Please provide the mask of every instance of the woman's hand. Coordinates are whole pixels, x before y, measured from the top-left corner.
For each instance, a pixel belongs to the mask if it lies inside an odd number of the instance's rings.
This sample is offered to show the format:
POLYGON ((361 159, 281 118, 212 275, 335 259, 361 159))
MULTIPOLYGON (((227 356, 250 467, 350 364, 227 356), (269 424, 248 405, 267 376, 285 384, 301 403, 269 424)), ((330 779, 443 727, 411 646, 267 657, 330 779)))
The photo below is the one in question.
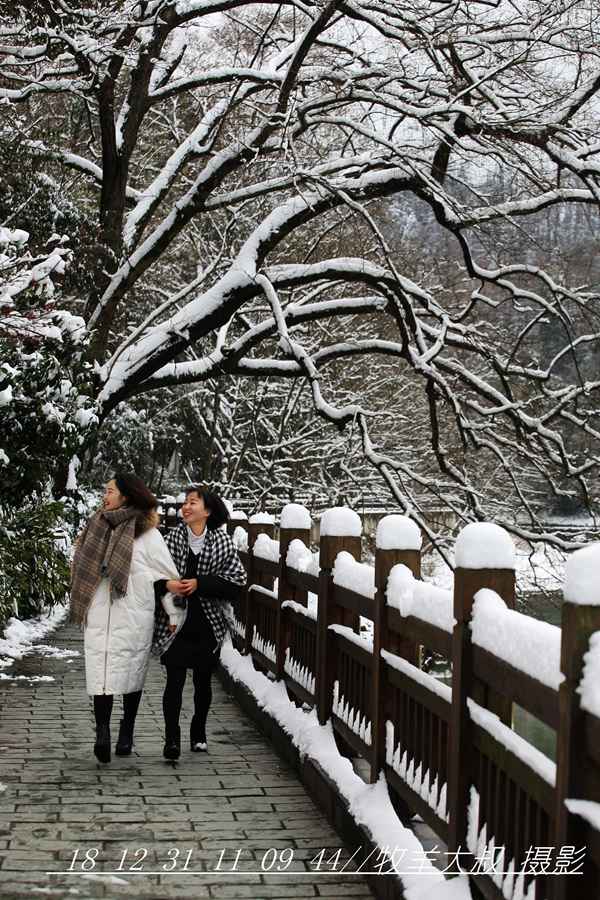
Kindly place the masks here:
POLYGON ((180 582, 181 588, 179 592, 184 596, 189 596, 197 590, 198 586, 198 581, 195 577, 191 579, 185 579, 180 582))
POLYGON ((180 580, 166 580, 166 588, 168 592, 173 594, 180 595, 184 593, 183 588, 184 582, 180 580))
POLYGON ((168 626, 171 633, 174 633, 176 630, 177 629, 177 625, 175 624, 169 624, 168 626))

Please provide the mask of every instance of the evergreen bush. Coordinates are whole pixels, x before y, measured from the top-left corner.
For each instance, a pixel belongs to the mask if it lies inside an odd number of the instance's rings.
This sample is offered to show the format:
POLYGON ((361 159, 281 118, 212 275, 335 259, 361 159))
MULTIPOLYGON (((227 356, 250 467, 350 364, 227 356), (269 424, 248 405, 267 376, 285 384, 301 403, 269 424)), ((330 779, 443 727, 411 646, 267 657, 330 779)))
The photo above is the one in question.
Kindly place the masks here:
POLYGON ((65 521, 63 504, 52 500, 33 498, 19 507, 9 507, 5 504, 0 504, 0 628, 11 615, 23 619, 37 615, 44 610, 64 601, 69 585, 69 564, 68 555, 71 541, 65 521))

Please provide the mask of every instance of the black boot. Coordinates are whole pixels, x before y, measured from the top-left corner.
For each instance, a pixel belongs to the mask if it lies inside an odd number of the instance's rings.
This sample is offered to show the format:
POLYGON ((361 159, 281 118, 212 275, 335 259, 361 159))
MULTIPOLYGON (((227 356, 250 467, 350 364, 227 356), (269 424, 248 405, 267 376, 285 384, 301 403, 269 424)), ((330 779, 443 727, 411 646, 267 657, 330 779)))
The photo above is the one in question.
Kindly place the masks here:
POLYGON ((118 756, 127 756, 131 754, 133 747, 133 737, 134 723, 130 722, 125 719, 121 719, 120 722, 119 734, 115 750, 115 754, 118 756))
POLYGON ((180 729, 178 725, 175 729, 167 729, 165 737, 165 742, 163 750, 163 756, 168 760, 177 760, 180 755, 180 729))
POLYGON ((97 759, 103 763, 109 763, 111 759, 111 744, 110 731, 108 722, 104 722, 96 725, 96 741, 94 745, 94 753, 97 759))

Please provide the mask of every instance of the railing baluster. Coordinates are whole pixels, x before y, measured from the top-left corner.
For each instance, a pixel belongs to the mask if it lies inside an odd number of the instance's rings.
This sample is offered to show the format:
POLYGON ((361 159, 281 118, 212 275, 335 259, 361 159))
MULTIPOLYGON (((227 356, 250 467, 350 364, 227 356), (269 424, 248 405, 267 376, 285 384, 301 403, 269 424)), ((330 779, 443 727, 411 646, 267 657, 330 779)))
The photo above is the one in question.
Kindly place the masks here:
POLYGON ((467 700, 473 693, 474 680, 470 623, 475 594, 484 587, 493 590, 509 605, 514 604, 514 549, 509 535, 496 526, 484 523, 468 525, 461 533, 456 544, 456 567, 454 581, 454 618, 452 666, 452 699, 449 750, 449 849, 453 852, 466 846, 471 779, 473 745, 471 733, 471 723, 467 700), (491 538, 494 544, 489 547, 491 538))
POLYGON ((421 534, 417 525, 406 516, 385 516, 378 525, 376 537, 374 620, 373 650, 374 654, 371 691, 372 735, 373 749, 370 779, 372 783, 378 780, 379 773, 385 764, 386 722, 389 713, 387 701, 390 691, 386 682, 385 667, 380 650, 388 650, 415 661, 414 643, 391 633, 388 626, 386 592, 390 571, 395 565, 402 564, 407 566, 416 578, 420 577, 421 565, 420 553, 421 543, 421 534))
MULTIPOLYGON (((290 638, 289 630, 286 626, 288 619, 281 607, 282 603, 289 600, 293 600, 307 607, 308 596, 305 591, 299 592, 290 584, 288 578, 287 555, 290 543, 295 539, 300 540, 308 546, 310 542, 311 520, 310 513, 303 507, 297 504, 289 504, 284 506, 281 513, 279 534, 280 554, 280 566, 278 584, 278 596, 279 602, 275 626, 276 642, 276 678, 281 679, 284 673, 285 654, 290 638)), ((306 659, 306 648, 302 647, 302 659, 306 659)))
POLYGON ((331 715, 332 693, 333 682, 335 678, 334 659, 335 645, 330 639, 328 629, 330 624, 344 624, 344 609, 334 604, 332 571, 338 553, 344 550, 359 560, 361 555, 360 518, 349 510, 340 511, 332 509, 325 512, 321 519, 319 594, 317 628, 317 658, 316 681, 317 710, 319 723, 324 725, 331 715), (349 521, 353 522, 351 528, 346 527, 349 521))
POLYGON ((258 573, 253 551, 255 542, 259 534, 265 534, 272 538, 274 534, 274 524, 273 517, 260 513, 251 516, 248 525, 248 571, 247 586, 245 594, 245 627, 244 654, 251 653, 253 631, 255 620, 255 611, 252 605, 250 588, 253 583, 263 586, 269 586, 266 578, 258 573))
MULTIPOLYGON (((565 805, 565 799, 593 799, 599 802, 598 787, 600 780, 597 770, 585 752, 585 713, 582 709, 578 690, 583 668, 583 656, 588 651, 590 635, 600 630, 600 543, 573 553, 567 564, 562 612, 561 667, 564 679, 559 688, 560 723, 557 739, 556 809, 555 817, 554 846, 583 846, 585 831, 581 818, 570 814, 565 805)), ((600 876, 587 859, 582 877, 552 878, 553 900, 578 900, 600 889, 600 876)))

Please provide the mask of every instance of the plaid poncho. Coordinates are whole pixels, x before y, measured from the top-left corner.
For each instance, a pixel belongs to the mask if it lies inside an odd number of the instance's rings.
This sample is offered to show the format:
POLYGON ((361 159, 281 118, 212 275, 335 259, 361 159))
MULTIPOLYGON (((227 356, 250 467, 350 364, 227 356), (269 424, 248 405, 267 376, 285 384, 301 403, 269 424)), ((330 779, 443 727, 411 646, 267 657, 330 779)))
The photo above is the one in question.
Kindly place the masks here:
MULTIPOLYGON (((223 529, 207 530, 203 547, 198 557, 197 572, 200 591, 202 587, 202 574, 214 575, 242 586, 246 579, 246 574, 231 538, 223 529)), ((186 609, 176 631, 172 633, 169 628, 169 619, 162 606, 159 602, 157 608, 152 649, 153 654, 160 656, 166 651, 183 626, 187 611, 186 609)), ((165 541, 177 568, 182 578, 185 573, 189 548, 187 528, 186 524, 182 524, 167 533, 165 541)), ((221 599, 199 596, 202 609, 212 627, 218 647, 223 642, 228 630, 228 625, 221 599)))

